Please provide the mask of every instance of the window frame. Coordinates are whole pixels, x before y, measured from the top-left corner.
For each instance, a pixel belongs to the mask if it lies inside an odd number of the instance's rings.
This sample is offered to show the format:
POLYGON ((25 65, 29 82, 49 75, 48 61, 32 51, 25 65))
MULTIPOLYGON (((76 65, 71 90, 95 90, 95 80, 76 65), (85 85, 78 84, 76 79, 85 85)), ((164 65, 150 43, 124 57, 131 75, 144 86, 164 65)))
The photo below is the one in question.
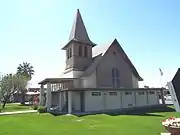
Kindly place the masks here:
POLYGON ((91 96, 101 96, 101 92, 91 92, 91 96))
POLYGON ((82 54, 82 46, 78 46, 78 56, 82 56, 83 52, 82 54))
POLYGON ((112 84, 113 88, 120 88, 120 79, 119 70, 117 68, 113 68, 112 71, 112 84))
POLYGON ((144 91, 140 91, 139 90, 138 95, 145 95, 145 92, 144 91))
POLYGON ((117 96, 117 92, 115 91, 109 91, 108 94, 110 96, 117 96))
POLYGON ((72 56, 72 48, 69 48, 69 58, 73 57, 72 56))
POLYGON ((125 96, 132 95, 132 92, 127 91, 126 93, 125 91, 125 96))
POLYGON ((155 91, 151 91, 151 89, 148 93, 151 95, 154 95, 155 93, 155 91))
POLYGON ((69 47, 66 51, 66 54, 68 60, 69 58, 69 47))
POLYGON ((88 49, 86 45, 84 48, 84 57, 86 57, 87 59, 88 55, 88 49))

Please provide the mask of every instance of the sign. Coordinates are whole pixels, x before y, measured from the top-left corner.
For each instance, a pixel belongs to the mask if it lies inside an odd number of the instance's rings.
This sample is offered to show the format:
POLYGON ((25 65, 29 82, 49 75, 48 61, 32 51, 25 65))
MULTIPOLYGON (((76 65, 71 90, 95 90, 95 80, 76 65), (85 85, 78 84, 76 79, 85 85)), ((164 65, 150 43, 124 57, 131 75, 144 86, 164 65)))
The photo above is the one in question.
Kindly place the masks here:
POLYGON ((175 107, 176 112, 180 112, 180 70, 179 68, 175 75, 172 81, 167 83, 168 89, 169 87, 169 92, 170 92, 173 103, 175 107))

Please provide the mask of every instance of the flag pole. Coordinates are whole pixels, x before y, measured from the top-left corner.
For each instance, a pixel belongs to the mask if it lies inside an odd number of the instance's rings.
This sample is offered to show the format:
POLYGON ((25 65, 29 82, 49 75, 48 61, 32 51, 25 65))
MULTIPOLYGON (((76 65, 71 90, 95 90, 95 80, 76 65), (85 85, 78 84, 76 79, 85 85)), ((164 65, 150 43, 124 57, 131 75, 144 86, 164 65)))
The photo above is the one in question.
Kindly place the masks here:
POLYGON ((163 73, 161 69, 162 68, 159 68, 160 74, 160 80, 161 86, 163 89, 163 73))

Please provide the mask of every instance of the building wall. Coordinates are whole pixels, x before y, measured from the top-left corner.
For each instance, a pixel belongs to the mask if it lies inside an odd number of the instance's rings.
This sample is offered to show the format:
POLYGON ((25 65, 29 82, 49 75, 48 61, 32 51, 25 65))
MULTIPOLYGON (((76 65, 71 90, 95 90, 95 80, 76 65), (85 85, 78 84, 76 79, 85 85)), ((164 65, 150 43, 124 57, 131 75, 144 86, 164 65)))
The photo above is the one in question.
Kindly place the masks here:
POLYGON ((141 106, 148 105, 147 92, 145 91, 137 91, 136 94, 136 106, 139 106, 137 107, 141 106))
POLYGON ((126 91, 128 92, 121 92, 122 96, 122 108, 127 108, 136 106, 135 105, 135 95, 134 97, 135 92, 131 91, 126 91))
POLYGON ((135 107, 145 106, 152 105, 158 105, 159 103, 159 101, 156 93, 153 94, 148 92, 147 90, 143 91, 142 90, 140 94, 139 92, 141 91, 119 91, 111 90, 109 91, 89 91, 85 92, 85 111, 89 112, 92 111, 98 111, 109 110, 126 108, 135 107), (144 91, 144 95, 142 94, 144 91), (96 94, 94 95, 91 94, 96 94), (111 95, 110 93, 111 91, 111 95))
POLYGON ((105 100, 104 98, 105 106, 104 104, 105 109, 113 109, 122 108, 121 92, 117 92, 112 90, 113 91, 109 91, 105 92, 104 93, 105 100))
POLYGON ((104 109, 104 99, 102 98, 104 98, 102 94, 104 94, 100 91, 88 91, 84 93, 85 97, 85 111, 88 111, 86 112, 91 111, 100 111, 104 109), (90 95, 93 93, 91 92, 99 92, 100 94, 100 96, 94 96, 90 95))
POLYGON ((139 88, 139 84, 138 80, 134 75, 132 72, 132 82, 133 88, 139 88))
POLYGON ((152 91, 148 91, 148 102, 149 100, 148 104, 151 105, 157 105, 155 104, 159 103, 158 92, 156 91, 150 90, 152 91))
POLYGON ((87 77, 83 77, 82 80, 82 87, 85 88, 96 88, 96 71, 94 71, 91 75, 87 77))
POLYGON ((81 109, 80 95, 80 92, 72 92, 72 106, 74 111, 80 111, 81 109))
POLYGON ((119 70, 120 74, 120 83, 121 87, 128 88, 133 88, 132 77, 132 72, 129 66, 125 60, 124 55, 123 56, 121 52, 120 54, 119 48, 115 45, 111 45, 107 52, 104 55, 101 62, 97 68, 97 87, 112 87, 112 70, 113 68, 117 68, 119 70))
POLYGON ((85 70, 92 62, 92 46, 84 44, 76 43, 74 43, 73 50, 73 58, 74 68, 77 69, 85 70), (88 50, 87 55, 89 56, 85 57, 84 54, 84 49, 85 45, 87 48, 87 52, 88 50), (79 56, 79 46, 83 47, 82 48, 82 56, 79 56))
POLYGON ((88 45, 75 42, 72 42, 66 49, 66 69, 73 68, 76 70, 84 70, 91 64, 92 60, 92 46, 88 45), (72 57, 68 59, 67 58, 68 53, 67 50, 70 49, 71 47, 72 52, 72 54, 71 52, 72 57), (89 56, 85 57, 84 54, 84 49, 85 45, 87 48, 87 52, 88 50, 87 55, 89 56), (82 48, 82 56, 79 56, 79 46, 83 47, 82 48))
POLYGON ((74 71, 71 69, 67 69, 69 70, 65 70, 65 72, 61 74, 61 76, 59 77, 64 78, 77 78, 83 74, 85 72, 83 71, 74 71))

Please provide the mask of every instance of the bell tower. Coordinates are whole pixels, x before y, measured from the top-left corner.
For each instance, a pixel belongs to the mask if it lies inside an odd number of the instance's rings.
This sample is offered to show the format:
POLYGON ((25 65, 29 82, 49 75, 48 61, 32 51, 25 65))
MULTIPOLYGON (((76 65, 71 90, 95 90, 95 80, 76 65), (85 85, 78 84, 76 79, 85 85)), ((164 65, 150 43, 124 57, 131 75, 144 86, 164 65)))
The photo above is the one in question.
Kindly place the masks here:
POLYGON ((83 21, 80 12, 78 8, 77 11, 70 35, 69 40, 65 46, 62 49, 66 51, 66 67, 65 71, 83 71, 87 69, 90 65, 92 62, 92 49, 96 44, 91 41, 89 37, 83 21))

